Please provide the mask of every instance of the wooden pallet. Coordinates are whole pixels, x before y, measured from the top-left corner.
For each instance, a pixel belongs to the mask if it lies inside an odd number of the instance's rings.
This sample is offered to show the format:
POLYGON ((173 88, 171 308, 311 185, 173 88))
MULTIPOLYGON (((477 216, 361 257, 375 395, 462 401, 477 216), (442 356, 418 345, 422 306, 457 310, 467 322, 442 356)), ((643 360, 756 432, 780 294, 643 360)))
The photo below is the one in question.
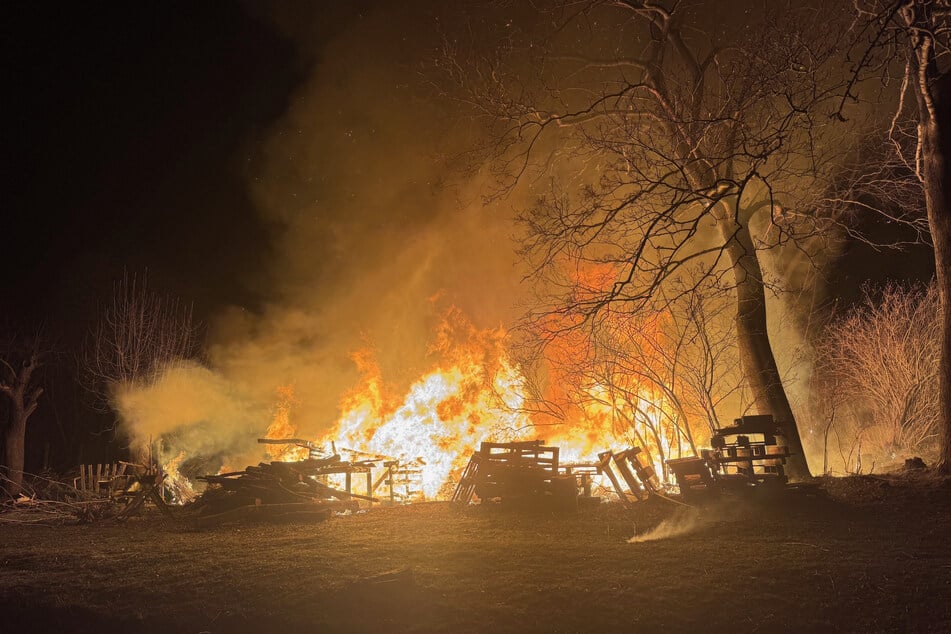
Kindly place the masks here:
POLYGON ((598 454, 600 467, 602 471, 609 479, 622 504, 629 507, 633 502, 645 500, 653 494, 658 493, 659 485, 654 469, 646 453, 639 447, 633 447, 619 452, 605 451, 598 454))
POLYGON ((482 456, 478 453, 474 453, 470 459, 454 491, 451 501, 455 503, 468 504, 471 500, 474 493, 475 487, 478 481, 480 465, 482 461, 482 456))
POLYGON ((561 500, 574 502, 578 494, 574 475, 567 475, 559 470, 559 448, 545 445, 543 439, 508 443, 483 442, 478 452, 474 453, 466 467, 452 497, 453 502, 469 503, 475 495, 482 500, 518 500, 525 501, 544 498, 561 500))

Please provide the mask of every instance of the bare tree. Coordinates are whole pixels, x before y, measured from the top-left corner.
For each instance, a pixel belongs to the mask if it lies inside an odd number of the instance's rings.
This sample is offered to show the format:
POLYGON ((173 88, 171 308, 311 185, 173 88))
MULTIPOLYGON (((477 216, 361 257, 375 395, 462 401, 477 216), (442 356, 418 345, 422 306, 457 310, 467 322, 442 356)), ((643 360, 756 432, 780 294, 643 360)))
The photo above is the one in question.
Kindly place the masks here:
POLYGON ((125 273, 114 285, 110 303, 104 308, 98 322, 87 338, 80 362, 84 384, 97 397, 99 404, 105 408, 111 407, 110 400, 119 384, 135 385, 152 380, 164 367, 181 360, 195 358, 200 350, 199 328, 194 321, 192 307, 173 297, 160 295, 148 289, 146 278, 125 273))
POLYGON ((589 419, 601 430, 609 429, 617 438, 627 438, 642 448, 666 471, 665 459, 697 454, 696 432, 700 427, 719 428, 717 410, 725 399, 736 392, 740 378, 733 336, 722 317, 726 303, 724 295, 697 293, 672 300, 664 311, 633 314, 606 307, 600 320, 589 329, 567 329, 550 316, 533 327, 534 347, 522 341, 519 352, 531 352, 520 360, 528 378, 531 403, 551 419, 561 422, 589 419), (539 373, 548 380, 538 381, 539 373))
POLYGON ((533 191, 548 189, 523 218, 526 227, 525 252, 550 295, 546 310, 572 316, 574 326, 595 322, 609 305, 636 312, 658 298, 660 288, 691 266, 704 269, 702 278, 735 297, 735 335, 742 367, 756 410, 773 414, 787 432, 791 448, 790 475, 798 479, 809 475, 797 428, 767 333, 766 280, 758 252, 795 243, 799 237, 828 230, 828 220, 813 213, 848 143, 830 138, 829 116, 841 91, 836 69, 840 13, 789 4, 751 3, 742 18, 734 5, 727 20, 712 3, 592 0, 553 2, 543 17, 553 28, 521 46, 513 24, 506 45, 489 57, 465 58, 454 41, 447 44, 444 68, 456 87, 453 92, 496 123, 488 147, 503 193, 525 182, 533 191), (577 289, 571 272, 589 265, 611 265, 619 273, 602 288, 577 289))
POLYGON ((895 460, 903 452, 930 452, 937 444, 940 416, 938 393, 938 374, 941 335, 940 304, 936 286, 908 290, 891 283, 882 289, 867 289, 865 302, 842 318, 832 321, 825 330, 817 349, 816 393, 825 400, 828 420, 835 418, 838 433, 846 436, 851 453, 861 442, 866 452, 887 460, 895 460))
POLYGON ((45 355, 39 345, 40 337, 34 337, 26 341, 12 337, 0 351, 0 392, 5 396, 10 408, 10 415, 3 431, 4 449, 3 461, 0 470, 5 478, 5 488, 8 494, 15 496, 21 491, 25 458, 25 444, 27 424, 29 419, 38 407, 39 400, 44 391, 43 387, 38 385, 38 370, 42 366, 45 355))
POLYGON ((946 473, 951 472, 951 308, 951 177, 949 165, 951 154, 951 0, 857 0, 855 30, 864 37, 855 66, 853 78, 844 94, 843 104, 849 99, 857 99, 862 78, 870 71, 881 72, 888 78, 893 60, 904 59, 899 100, 893 125, 907 109, 913 110, 917 121, 915 152, 910 161, 923 188, 930 232, 935 251, 936 277, 943 313, 939 378, 940 428, 942 432, 941 452, 939 468, 946 473))

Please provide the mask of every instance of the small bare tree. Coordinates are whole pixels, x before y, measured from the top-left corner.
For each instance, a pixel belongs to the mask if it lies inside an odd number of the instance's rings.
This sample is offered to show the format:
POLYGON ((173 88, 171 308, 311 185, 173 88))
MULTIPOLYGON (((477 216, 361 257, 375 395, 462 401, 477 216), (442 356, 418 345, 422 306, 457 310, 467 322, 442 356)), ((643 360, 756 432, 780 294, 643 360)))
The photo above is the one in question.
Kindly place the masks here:
POLYGON ((599 417, 610 423, 610 429, 617 437, 629 437, 666 469, 664 460, 697 452, 697 429, 719 427, 717 407, 737 390, 742 380, 729 317, 729 299, 721 294, 696 293, 671 300, 662 312, 632 314, 607 308, 602 319, 586 329, 564 328, 550 317, 535 325, 535 347, 523 345, 521 351, 530 350, 521 361, 529 378, 532 406, 553 420, 567 422, 577 418, 599 417))
POLYGON ((197 357, 200 350, 199 326, 193 321, 193 308, 176 298, 161 295, 149 290, 145 276, 139 277, 126 273, 114 285, 110 303, 104 308, 98 322, 87 338, 80 362, 84 385, 96 396, 98 404, 105 409, 111 409, 115 389, 121 385, 138 385, 153 379, 167 366, 178 361, 197 357))
POLYGON ((8 494, 15 496, 21 491, 25 458, 25 443, 27 423, 37 407, 45 388, 38 385, 38 370, 42 366, 45 354, 39 345, 40 337, 35 337, 25 341, 12 338, 0 349, 0 391, 8 401, 10 415, 3 430, 4 452, 0 472, 5 478, 3 485, 8 494))
POLYGON ((886 460, 893 460, 903 452, 929 452, 935 449, 940 430, 940 412, 938 394, 938 374, 940 355, 941 326, 939 294, 934 284, 925 289, 905 289, 893 283, 881 289, 867 289, 864 304, 828 326, 817 348, 816 392, 823 400, 831 429, 833 419, 839 437, 845 436, 849 452, 854 452, 860 441, 866 451, 886 460))

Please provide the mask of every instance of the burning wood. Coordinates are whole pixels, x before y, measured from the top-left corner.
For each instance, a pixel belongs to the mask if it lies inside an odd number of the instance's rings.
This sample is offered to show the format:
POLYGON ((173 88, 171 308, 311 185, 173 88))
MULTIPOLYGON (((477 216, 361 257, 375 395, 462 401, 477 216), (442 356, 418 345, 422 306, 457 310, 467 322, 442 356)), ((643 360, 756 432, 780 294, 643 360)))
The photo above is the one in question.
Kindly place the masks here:
POLYGON ((379 501, 369 495, 359 495, 350 490, 350 474, 355 473, 366 473, 369 491, 371 479, 370 464, 342 462, 338 454, 328 458, 318 459, 310 458, 297 462, 270 462, 248 467, 242 471, 199 477, 210 486, 188 509, 196 516, 200 525, 248 516, 269 514, 275 518, 292 513, 297 516, 310 514, 316 517, 327 517, 332 511, 357 510, 361 499, 370 502, 379 501), (343 491, 325 483, 327 474, 347 473, 347 485, 343 491))
POLYGON ((506 443, 482 442, 479 451, 473 454, 452 496, 453 502, 468 503, 474 496, 483 501, 496 500, 525 500, 535 498, 549 498, 564 508, 576 508, 579 503, 598 503, 600 499, 591 495, 594 479, 602 475, 608 478, 621 502, 627 506, 633 501, 645 499, 652 493, 657 493, 660 486, 650 459, 639 447, 633 447, 619 452, 607 451, 600 453, 598 462, 559 464, 559 447, 545 446, 542 440, 506 443))
POLYGON ((645 500, 652 494, 658 493, 660 486, 653 465, 650 460, 640 447, 632 447, 619 452, 607 451, 598 454, 600 469, 609 479, 621 502, 626 506, 630 506, 633 496, 633 501, 645 500), (620 481, 611 466, 612 461, 621 477, 620 481), (623 484, 627 484, 627 491, 624 490, 623 484))

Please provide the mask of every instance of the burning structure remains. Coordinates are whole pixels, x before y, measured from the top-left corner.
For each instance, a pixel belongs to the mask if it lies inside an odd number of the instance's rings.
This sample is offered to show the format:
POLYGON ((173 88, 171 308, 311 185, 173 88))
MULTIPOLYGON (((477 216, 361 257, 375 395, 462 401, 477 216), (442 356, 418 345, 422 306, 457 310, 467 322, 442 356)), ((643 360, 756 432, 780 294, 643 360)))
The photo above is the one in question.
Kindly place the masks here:
MULTIPOLYGON (((614 494, 626 506, 655 495, 666 496, 673 493, 690 500, 703 493, 730 487, 786 484, 783 466, 789 454, 781 433, 770 415, 740 417, 732 426, 718 430, 712 440, 712 448, 701 450, 700 455, 667 460, 667 464, 676 479, 678 490, 672 492, 659 478, 649 456, 639 447, 599 452, 596 462, 560 462, 561 449, 539 440, 504 442, 484 442, 472 454, 456 482, 450 501, 460 504, 495 502, 526 508, 543 508, 570 511, 602 501, 592 493, 596 485, 603 493, 614 494)), ((293 445, 309 453, 300 461, 261 463, 241 471, 201 477, 211 486, 192 506, 201 525, 252 515, 276 517, 328 517, 333 511, 357 511, 361 505, 408 503, 425 497, 421 488, 426 464, 420 460, 409 462, 345 449, 358 459, 343 461, 333 445, 333 454, 328 456, 312 443, 301 439, 259 439, 260 444, 293 445), (354 475, 366 480, 361 495, 353 491, 354 475)))
POLYGON ((785 444, 769 417, 745 417, 738 429, 716 431, 716 419, 682 383, 685 370, 667 376, 664 364, 684 361, 663 357, 666 322, 661 313, 642 325, 624 320, 629 346, 643 352, 634 364, 598 363, 604 352, 587 333, 562 328, 546 348, 544 381, 509 351, 512 344, 505 329, 479 329, 460 311, 452 308, 441 316, 426 369, 411 371, 412 382, 388 382, 372 348, 352 353, 361 377, 339 400, 338 416, 332 424, 315 420, 312 385, 287 382, 277 389, 277 404, 247 408, 243 402, 223 410, 231 417, 243 417, 241 424, 229 423, 209 408, 169 409, 165 382, 174 383, 174 367, 151 386, 129 394, 127 414, 145 430, 162 428, 161 420, 175 420, 175 432, 160 436, 163 446, 154 451, 170 486, 185 485, 198 476, 207 487, 222 491, 212 510, 223 513, 228 505, 292 504, 282 487, 307 498, 334 502, 401 503, 423 500, 504 500, 563 497, 583 506, 600 497, 616 497, 626 506, 655 494, 672 494, 676 484, 689 492, 719 482, 745 480, 759 483, 784 479, 785 444), (713 439, 707 451, 698 446, 698 420, 710 423, 713 439), (270 409, 265 437, 252 450, 244 433, 263 430, 270 409), (295 464, 296 473, 286 474, 282 463, 295 464), (185 415, 211 422, 189 423, 185 415), (548 444, 536 439, 543 427, 548 444))

